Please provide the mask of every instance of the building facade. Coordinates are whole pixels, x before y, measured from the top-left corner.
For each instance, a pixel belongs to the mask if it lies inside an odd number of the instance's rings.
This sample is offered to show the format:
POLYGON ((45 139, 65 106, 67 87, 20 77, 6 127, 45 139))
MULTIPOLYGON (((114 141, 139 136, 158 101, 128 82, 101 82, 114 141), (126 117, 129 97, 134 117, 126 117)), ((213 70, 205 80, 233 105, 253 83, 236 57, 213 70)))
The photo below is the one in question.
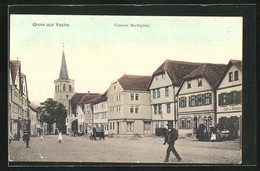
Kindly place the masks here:
POLYGON ((38 120, 38 115, 39 111, 30 105, 29 106, 29 110, 30 126, 31 136, 36 136, 38 135, 38 131, 37 128, 39 128, 38 123, 39 125, 38 120))
POLYGON ((236 128, 238 131, 239 136, 242 129, 242 76, 242 61, 236 60, 230 60, 230 61, 225 72, 223 76, 219 82, 216 92, 217 94, 217 123, 221 124, 223 125, 225 129, 228 129, 233 123, 236 128))
POLYGON ((155 134, 157 128, 165 128, 167 124, 172 124, 174 128, 177 128, 177 101, 176 94, 183 79, 183 77, 199 66, 201 64, 195 63, 191 63, 179 61, 167 60, 153 73, 151 84, 150 82, 149 88, 151 100, 152 120, 152 133, 155 134))
POLYGON ((26 75, 21 72, 21 62, 18 60, 11 60, 9 64, 9 102, 8 106, 9 116, 9 133, 13 135, 15 139, 19 140, 22 136, 23 132, 30 129, 29 110, 29 106, 28 91, 27 84, 26 75))
POLYGON ((108 121, 107 117, 108 113, 107 96, 107 92, 106 92, 103 94, 98 96, 92 100, 93 102, 93 121, 95 125, 103 127, 103 129, 106 136, 108 133, 108 121))
POLYGON ((204 124, 209 132, 210 127, 216 126, 216 103, 215 88, 217 83, 221 77, 227 65, 219 64, 203 64, 197 68, 193 71, 184 77, 183 83, 181 85, 177 93, 178 99, 178 112, 179 134, 183 136, 191 135, 196 134, 196 131, 200 124, 204 124))
POLYGON ((151 76, 144 76, 124 75, 116 81, 112 83, 108 90, 107 94, 108 116, 108 128, 109 126, 108 134, 119 134, 123 135, 140 134, 151 135, 151 119, 150 94, 148 90, 148 86, 151 79, 151 76))

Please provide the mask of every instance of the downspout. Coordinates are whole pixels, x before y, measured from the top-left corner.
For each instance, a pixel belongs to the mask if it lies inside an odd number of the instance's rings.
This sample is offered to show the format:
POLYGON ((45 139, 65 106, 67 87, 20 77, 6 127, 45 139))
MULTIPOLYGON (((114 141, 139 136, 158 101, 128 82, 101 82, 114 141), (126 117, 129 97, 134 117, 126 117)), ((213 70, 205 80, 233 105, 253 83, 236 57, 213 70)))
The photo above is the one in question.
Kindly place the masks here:
POLYGON ((175 87, 173 84, 173 93, 174 107, 174 118, 175 126, 175 130, 177 128, 176 123, 177 125, 177 118, 176 120, 177 117, 176 106, 176 102, 175 98, 176 100, 175 94, 176 96, 175 91, 175 87))

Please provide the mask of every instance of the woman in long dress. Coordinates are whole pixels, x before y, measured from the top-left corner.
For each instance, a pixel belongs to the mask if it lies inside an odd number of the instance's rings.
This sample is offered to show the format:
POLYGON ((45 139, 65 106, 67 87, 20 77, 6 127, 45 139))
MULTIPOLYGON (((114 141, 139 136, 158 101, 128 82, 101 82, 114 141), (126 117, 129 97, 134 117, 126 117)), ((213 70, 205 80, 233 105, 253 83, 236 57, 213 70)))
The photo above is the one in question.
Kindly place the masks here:
POLYGON ((58 143, 61 143, 62 141, 62 134, 63 133, 59 132, 58 141, 58 143))

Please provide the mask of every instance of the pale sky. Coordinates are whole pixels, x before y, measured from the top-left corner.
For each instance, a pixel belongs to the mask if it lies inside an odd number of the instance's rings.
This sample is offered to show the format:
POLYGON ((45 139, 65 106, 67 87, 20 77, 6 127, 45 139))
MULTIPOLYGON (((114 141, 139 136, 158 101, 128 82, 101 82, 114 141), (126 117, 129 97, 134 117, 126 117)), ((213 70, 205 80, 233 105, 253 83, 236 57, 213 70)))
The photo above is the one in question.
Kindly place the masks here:
POLYGON ((65 15, 11 15, 10 22, 10 59, 14 60, 18 58, 21 62, 21 67, 22 71, 27 77, 27 81, 30 101, 35 101, 42 102, 48 98, 54 98, 54 80, 58 79, 60 68, 63 48, 61 43, 63 42, 69 77, 75 81, 75 92, 89 92, 102 93, 106 91, 112 82, 119 78, 124 74, 139 75, 151 75, 166 59, 195 62, 222 63, 227 64, 230 59, 235 59, 242 60, 242 25, 243 21, 242 17, 169 17, 147 16, 119 16, 65 15), (145 24, 150 27, 130 27, 130 24, 145 24), (55 23, 67 23, 70 27, 57 27, 55 23), (44 23, 45 26, 33 26, 33 23, 44 23), (128 24, 128 27, 114 27, 119 24, 128 24), (46 26, 53 22, 54 26, 46 26))

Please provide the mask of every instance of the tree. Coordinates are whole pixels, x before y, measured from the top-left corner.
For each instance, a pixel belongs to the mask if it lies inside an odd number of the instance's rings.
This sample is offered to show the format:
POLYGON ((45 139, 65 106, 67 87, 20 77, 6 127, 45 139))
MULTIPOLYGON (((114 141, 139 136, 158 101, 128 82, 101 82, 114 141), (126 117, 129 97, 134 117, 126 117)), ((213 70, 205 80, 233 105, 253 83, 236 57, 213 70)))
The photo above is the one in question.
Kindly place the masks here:
MULTIPOLYGON (((55 123, 56 123, 56 128, 57 126, 58 130, 64 133, 65 133, 66 129, 65 122, 67 114, 67 112, 64 105, 53 100, 54 99, 48 98, 47 100, 41 103, 40 112, 41 110, 41 119, 44 123, 45 121, 49 126, 55 123)), ((50 129, 49 130, 50 132, 50 129)))

